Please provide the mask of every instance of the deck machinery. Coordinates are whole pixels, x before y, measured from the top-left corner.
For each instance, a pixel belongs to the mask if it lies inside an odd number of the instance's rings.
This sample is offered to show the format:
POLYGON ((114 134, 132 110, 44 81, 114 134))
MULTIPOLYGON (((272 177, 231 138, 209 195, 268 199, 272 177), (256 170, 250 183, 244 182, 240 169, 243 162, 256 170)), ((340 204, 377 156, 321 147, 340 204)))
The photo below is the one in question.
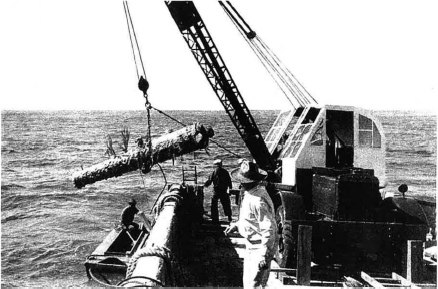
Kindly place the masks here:
MULTIPOLYGON (((368 111, 352 107, 324 105, 317 105, 316 101, 301 101, 297 96, 296 107, 281 111, 264 140, 216 46, 193 2, 172 1, 166 3, 171 14, 187 44, 255 161, 263 169, 269 171, 268 189, 276 208, 277 223, 280 236, 279 244, 280 258, 279 262, 282 267, 296 267, 296 248, 298 225, 311 225, 313 230, 312 239, 313 262, 322 265, 337 265, 343 270, 369 269, 402 273, 404 266, 400 257, 406 249, 407 240, 423 240, 428 230, 427 221, 418 203, 412 198, 401 197, 382 198, 382 189, 386 186, 385 167, 385 138, 381 123, 368 111)), ((232 6, 226 12, 250 40, 255 39, 256 35, 232 6)), ((299 90, 299 82, 288 86, 299 90)), ((293 81, 294 77, 287 77, 285 81, 293 81)))

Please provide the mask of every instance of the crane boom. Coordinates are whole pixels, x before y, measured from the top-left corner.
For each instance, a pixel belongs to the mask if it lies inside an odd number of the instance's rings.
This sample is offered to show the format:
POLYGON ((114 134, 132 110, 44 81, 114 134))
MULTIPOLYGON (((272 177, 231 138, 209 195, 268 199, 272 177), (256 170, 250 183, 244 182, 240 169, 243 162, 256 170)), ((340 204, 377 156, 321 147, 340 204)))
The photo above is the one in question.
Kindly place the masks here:
POLYGON ((261 168, 267 170, 272 170, 274 167, 274 161, 256 124, 237 87, 204 23, 193 2, 185 1, 171 1, 166 4, 183 37, 191 50, 197 62, 226 111, 251 154, 254 159, 261 168))

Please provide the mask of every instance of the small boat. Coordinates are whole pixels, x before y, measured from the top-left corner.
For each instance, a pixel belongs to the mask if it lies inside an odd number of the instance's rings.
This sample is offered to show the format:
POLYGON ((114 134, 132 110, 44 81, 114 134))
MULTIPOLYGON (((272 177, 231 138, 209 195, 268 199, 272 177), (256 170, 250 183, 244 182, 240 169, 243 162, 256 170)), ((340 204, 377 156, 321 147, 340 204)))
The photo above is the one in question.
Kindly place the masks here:
POLYGON ((106 284, 110 282, 109 279, 114 278, 116 279, 111 281, 114 282, 118 279, 123 280, 124 278, 129 260, 136 251, 143 246, 148 236, 148 232, 145 228, 144 224, 140 224, 139 230, 133 232, 129 232, 121 226, 118 226, 111 230, 99 246, 95 249, 91 255, 87 256, 85 263, 87 275, 91 279, 100 280, 95 276, 100 276, 102 279, 102 283, 106 284), (107 277, 102 277, 104 272, 107 277))

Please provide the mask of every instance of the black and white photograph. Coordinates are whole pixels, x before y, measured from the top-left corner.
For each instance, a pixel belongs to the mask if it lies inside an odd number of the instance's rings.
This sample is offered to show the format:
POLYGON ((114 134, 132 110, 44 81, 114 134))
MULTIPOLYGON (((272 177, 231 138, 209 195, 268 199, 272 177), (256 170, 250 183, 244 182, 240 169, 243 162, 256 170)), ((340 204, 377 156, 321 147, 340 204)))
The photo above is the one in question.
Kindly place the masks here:
POLYGON ((1 287, 21 287, 291 287, 296 286, 437 288, 436 170, 437 158, 438 71, 438 1, 390 0, 270 0, 248 1, 76 0, 2 0, 0 7, 1 211, 1 287))

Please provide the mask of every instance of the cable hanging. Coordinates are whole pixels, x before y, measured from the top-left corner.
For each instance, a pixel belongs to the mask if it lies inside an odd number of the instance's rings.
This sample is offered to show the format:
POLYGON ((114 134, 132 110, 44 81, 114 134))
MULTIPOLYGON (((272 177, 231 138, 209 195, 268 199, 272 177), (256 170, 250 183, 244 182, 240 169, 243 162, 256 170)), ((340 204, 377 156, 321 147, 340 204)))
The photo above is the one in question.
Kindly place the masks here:
POLYGON ((146 80, 146 75, 143 62, 140 51, 134 27, 129 9, 129 7, 127 1, 123 1, 124 8, 126 20, 127 20, 128 29, 131 45, 132 50, 136 67, 137 75, 140 80, 140 76, 137 61, 137 54, 140 61, 141 66, 143 74, 143 76, 146 80), (134 45, 135 42, 136 48, 138 50, 135 50, 134 45))
MULTIPOLYGON (((185 127, 187 125, 178 120, 162 111, 156 108, 151 106, 151 109, 153 109, 159 113, 160 113, 177 123, 185 127)), ((239 155, 224 147, 220 145, 217 141, 210 139, 211 142, 215 144, 220 148, 239 158, 242 158, 239 155)))
POLYGON ((318 103, 293 75, 272 51, 250 27, 240 15, 230 2, 226 0, 227 6, 220 0, 220 5, 249 45, 268 72, 280 88, 283 93, 295 109, 300 106, 307 106, 316 104, 318 103))
MULTIPOLYGON (((127 1, 124 1, 123 3, 128 29, 133 56, 135 64, 136 72, 138 80, 138 88, 143 92, 143 96, 145 99, 145 106, 147 113, 147 139, 148 155, 151 159, 152 164, 152 148, 151 125, 151 116, 150 111, 151 107, 147 91, 149 87, 149 83, 147 80, 144 65, 134 27, 129 8, 127 1), (139 65, 141 65, 141 70, 139 69, 139 65), (138 62, 137 57, 139 60, 138 62)), ((143 168, 139 167, 139 171, 142 181, 144 189, 146 190, 146 185, 142 174, 141 172, 143 168)), ((163 191, 167 183, 166 177, 163 171, 160 167, 162 173, 165 181, 165 184, 162 191, 163 191)))
POLYGON ((133 23, 129 8, 127 1, 124 1, 123 4, 128 27, 128 31, 130 38, 131 46, 135 63, 138 80, 138 87, 143 93, 145 100, 145 106, 147 113, 147 132, 148 140, 147 144, 149 151, 150 155, 152 151, 151 127, 150 104, 147 91, 149 87, 149 83, 146 76, 144 65, 141 54, 138 42, 133 23), (138 55, 140 66, 141 64, 141 70, 144 74, 140 75, 139 70, 139 65, 137 61, 137 55, 138 55), (135 48, 133 47, 135 43, 135 48))
MULTIPOLYGON (((138 84, 138 88, 142 91, 145 99, 145 105, 147 112, 147 126, 148 146, 149 152, 152 152, 151 123, 150 109, 153 109, 174 121, 183 126, 187 126, 185 124, 171 116, 160 110, 151 106, 147 92, 149 87, 149 83, 147 80, 145 70, 138 43, 127 1, 123 2, 124 7, 125 15, 127 22, 128 29, 134 61, 135 63, 137 76, 139 80, 138 84), (139 66, 141 66, 141 72, 139 70, 139 66), (141 75, 142 70, 143 74, 141 75)), ((241 158, 239 155, 224 147, 214 140, 209 140, 216 144, 220 148, 239 158, 241 158)))

